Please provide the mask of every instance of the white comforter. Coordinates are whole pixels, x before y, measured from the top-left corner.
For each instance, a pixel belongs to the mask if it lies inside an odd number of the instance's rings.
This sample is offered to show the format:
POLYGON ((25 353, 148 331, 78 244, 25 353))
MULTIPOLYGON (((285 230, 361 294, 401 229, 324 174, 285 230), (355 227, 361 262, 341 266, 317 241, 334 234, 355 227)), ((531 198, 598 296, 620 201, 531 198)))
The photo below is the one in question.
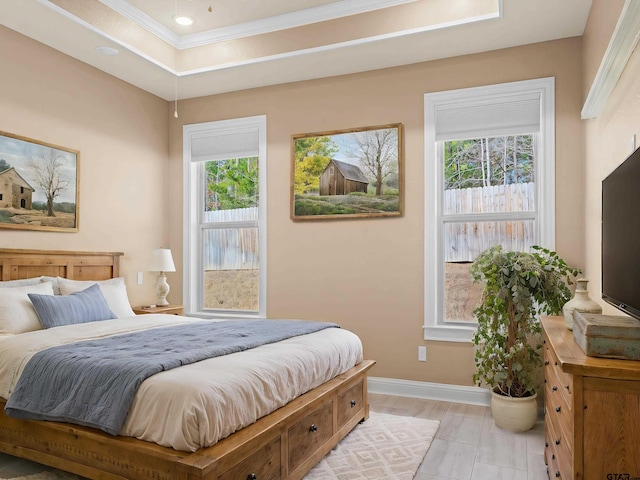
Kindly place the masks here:
MULTIPOLYGON (((143 382, 135 397, 121 434, 134 437, 184 451, 193 451, 212 444, 275 410, 300 395, 344 372, 362 360, 362 344, 356 335, 344 329, 329 328, 310 334, 263 346, 247 351, 210 359, 156 374, 143 382)), ((36 352, 49 347, 79 341, 197 320, 171 315, 144 315, 135 317, 59 327, 14 335, 0 336, 0 397, 9 398, 26 363, 36 352)))

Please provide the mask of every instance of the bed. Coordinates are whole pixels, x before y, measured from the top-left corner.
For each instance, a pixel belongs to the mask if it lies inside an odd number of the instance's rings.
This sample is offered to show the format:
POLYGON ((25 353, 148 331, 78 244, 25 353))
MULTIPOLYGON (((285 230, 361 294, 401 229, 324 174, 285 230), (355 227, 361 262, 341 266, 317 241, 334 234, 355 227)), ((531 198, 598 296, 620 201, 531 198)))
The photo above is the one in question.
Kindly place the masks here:
MULTIPOLYGON (((336 375, 301 395, 288 400, 283 406, 229 435, 221 433, 222 437, 182 448, 161 445, 155 442, 121 435, 110 435, 97 429, 65 423, 10 418, 5 412, 6 399, 0 397, 0 451, 94 479, 176 479, 191 480, 272 479, 289 480, 300 479, 359 422, 368 418, 366 375, 375 362, 364 360, 341 368, 336 375)), ((119 277, 120 252, 77 252, 0 249, 0 281, 22 279, 43 276, 60 277, 72 280, 105 280, 119 277)), ((139 316, 140 321, 151 322, 153 316, 139 316)), ((180 367, 168 372, 175 372, 186 367, 180 367)))

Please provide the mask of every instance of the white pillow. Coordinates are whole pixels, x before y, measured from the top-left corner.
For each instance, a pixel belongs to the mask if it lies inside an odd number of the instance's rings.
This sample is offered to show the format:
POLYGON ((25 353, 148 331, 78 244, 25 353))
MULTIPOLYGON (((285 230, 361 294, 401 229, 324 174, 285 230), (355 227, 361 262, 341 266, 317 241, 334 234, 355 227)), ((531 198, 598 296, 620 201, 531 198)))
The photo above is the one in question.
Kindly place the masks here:
POLYGON ((52 283, 48 282, 28 286, 0 289, 0 334, 16 334, 43 329, 38 316, 31 302, 28 297, 29 293, 45 295, 53 295, 52 283))
POLYGON ((40 277, 41 282, 52 282, 53 286, 54 295, 61 295, 57 280, 57 277, 45 276, 41 276, 43 277, 40 277))
POLYGON ((31 278, 23 279, 4 281, 0 281, 0 288, 10 288, 28 286, 35 285, 41 283, 42 277, 35 277, 31 278))
POLYGON ((84 290, 94 284, 98 284, 108 304, 111 311, 119 318, 135 316, 128 299, 124 278, 120 277, 106 280, 96 281, 82 281, 66 279, 61 277, 57 277, 57 282, 60 289, 60 294, 65 295, 84 290))

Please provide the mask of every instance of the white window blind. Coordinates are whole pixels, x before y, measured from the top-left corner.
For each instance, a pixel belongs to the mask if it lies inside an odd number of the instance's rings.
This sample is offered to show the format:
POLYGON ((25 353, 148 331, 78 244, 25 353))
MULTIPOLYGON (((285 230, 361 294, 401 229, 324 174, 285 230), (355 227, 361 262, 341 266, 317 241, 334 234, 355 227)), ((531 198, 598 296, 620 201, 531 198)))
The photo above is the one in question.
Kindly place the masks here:
POLYGON ((438 105, 436 109, 435 122, 436 141, 443 141, 470 138, 536 133, 540 131, 540 95, 534 94, 527 95, 515 95, 510 97, 497 99, 485 99, 474 101, 457 102, 452 104, 438 105))
POLYGON ((191 162, 197 162, 221 160, 232 158, 242 158, 258 156, 259 148, 259 133, 258 129, 252 128, 237 128, 233 129, 222 129, 218 132, 213 133, 209 132, 202 135, 194 135, 191 139, 191 162))

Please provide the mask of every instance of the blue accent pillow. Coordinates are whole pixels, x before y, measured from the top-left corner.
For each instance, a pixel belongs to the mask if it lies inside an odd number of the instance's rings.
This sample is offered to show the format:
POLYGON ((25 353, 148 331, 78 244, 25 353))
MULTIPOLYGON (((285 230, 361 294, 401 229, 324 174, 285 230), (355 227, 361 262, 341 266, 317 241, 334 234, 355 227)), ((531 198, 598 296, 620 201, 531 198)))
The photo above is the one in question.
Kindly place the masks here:
POLYGON ((33 294, 28 294, 44 329, 60 326, 91 322, 117 318, 110 309, 104 296, 98 284, 95 284, 81 291, 62 296, 33 294))

